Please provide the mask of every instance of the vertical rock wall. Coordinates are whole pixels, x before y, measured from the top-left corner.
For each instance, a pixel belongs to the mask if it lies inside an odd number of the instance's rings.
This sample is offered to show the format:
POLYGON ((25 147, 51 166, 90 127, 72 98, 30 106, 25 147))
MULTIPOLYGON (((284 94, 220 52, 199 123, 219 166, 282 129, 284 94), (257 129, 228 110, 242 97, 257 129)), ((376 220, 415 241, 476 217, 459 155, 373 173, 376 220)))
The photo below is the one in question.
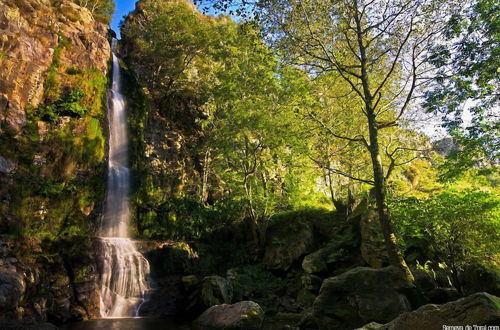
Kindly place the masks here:
POLYGON ((49 321, 57 323, 99 317, 99 303, 96 282, 97 275, 91 240, 98 222, 104 191, 106 116, 106 97, 108 65, 110 54, 107 26, 96 21, 88 10, 66 0, 1 0, 0 5, 0 319, 14 319, 28 321, 49 321))

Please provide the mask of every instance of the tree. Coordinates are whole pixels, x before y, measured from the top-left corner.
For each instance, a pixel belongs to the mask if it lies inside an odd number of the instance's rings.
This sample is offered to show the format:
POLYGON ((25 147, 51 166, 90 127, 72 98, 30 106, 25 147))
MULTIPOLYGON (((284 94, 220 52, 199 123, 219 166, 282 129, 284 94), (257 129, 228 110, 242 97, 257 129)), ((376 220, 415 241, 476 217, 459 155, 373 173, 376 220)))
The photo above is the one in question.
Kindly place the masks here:
POLYGON ((115 9, 115 5, 114 0, 75 0, 75 3, 83 7, 88 8, 95 17, 100 21, 106 24, 110 23, 115 9))
POLYGON ((500 39, 500 5, 498 1, 484 0, 472 0, 463 2, 460 10, 451 15, 443 35, 443 42, 433 47, 433 54, 428 60, 439 69, 433 85, 426 94, 426 105, 427 111, 443 115, 444 126, 460 147, 450 154, 445 168, 444 179, 454 178, 462 174, 473 166, 498 165, 500 145, 499 95, 500 39), (469 112, 471 119, 466 128, 463 121, 464 112, 469 112))
POLYGON ((144 1, 133 15, 125 21, 122 27, 122 38, 127 46, 126 53, 128 60, 134 62, 137 71, 152 94, 153 99, 160 105, 174 98, 184 100, 188 99, 197 105, 203 104, 206 100, 207 91, 212 81, 212 69, 213 61, 210 48, 215 45, 220 39, 217 33, 217 20, 209 18, 197 12, 195 8, 186 2, 156 1, 144 1))
POLYGON ((399 125, 410 107, 419 89, 426 81, 430 69, 426 65, 427 50, 442 28, 446 11, 443 4, 438 4, 433 1, 406 0, 394 1, 297 1, 275 0, 258 3, 261 8, 260 20, 267 30, 271 41, 282 53, 285 60, 292 64, 308 69, 311 76, 318 76, 325 73, 334 72, 351 87, 347 97, 355 97, 357 104, 353 104, 352 111, 356 111, 366 119, 366 133, 348 136, 332 131, 332 135, 341 140, 362 143, 370 154, 372 171, 373 189, 380 222, 391 264, 398 265, 405 269, 411 280, 412 276, 398 249, 395 235, 392 228, 386 203, 386 179, 387 171, 384 171, 380 143, 380 131, 399 125))
MULTIPOLYGON (((351 87, 335 72, 325 73, 318 77, 311 77, 302 71, 297 69, 292 74, 301 77, 294 80, 302 80, 301 87, 293 90, 295 96, 281 101, 295 108, 297 116, 297 125, 306 125, 309 131, 308 138, 309 142, 306 147, 298 151, 313 161, 323 174, 323 181, 326 186, 332 202, 338 211, 349 213, 356 203, 355 196, 364 190, 374 185, 370 154, 363 141, 355 141, 338 138, 338 136, 354 136, 367 134, 367 124, 365 118, 351 109, 359 106, 358 100, 355 93, 351 93, 351 87)), ((385 170, 385 180, 389 181, 399 166, 409 164, 419 158, 426 157, 426 150, 429 145, 420 133, 404 127, 390 127, 380 132, 379 143, 382 151, 381 160, 385 170)), ((289 85, 298 84, 290 80, 289 85)), ((389 120, 390 111, 385 117, 389 120)), ((286 75, 281 77, 287 79, 286 75)))
MULTIPOLYGON (((185 1, 143 1, 122 26, 125 60, 132 63, 160 115, 170 120, 169 127, 185 131, 190 140, 186 139, 182 142, 187 147, 185 154, 195 160, 196 170, 200 175, 190 187, 188 198, 203 209, 225 210, 234 221, 245 220, 250 224, 255 245, 260 248, 265 242, 267 225, 274 214, 296 205, 317 185, 310 171, 300 167, 302 159, 292 152, 292 147, 299 138, 292 124, 293 112, 278 101, 288 92, 287 82, 280 78, 285 74, 278 70, 276 58, 260 38, 258 31, 248 24, 238 24, 226 17, 213 18, 202 15, 185 1), (197 112, 194 120, 186 120, 187 116, 197 112)), ((154 228, 158 235, 162 235, 162 228, 160 212, 164 205, 169 208, 169 193, 162 193, 158 201, 154 201, 149 218, 145 219, 149 228, 154 228)), ((154 187, 161 192, 166 187, 154 187)), ((182 213, 179 218, 186 218, 182 213)))
MULTIPOLYGON (((257 31, 250 26, 228 23, 221 32, 225 47, 221 47, 214 51, 214 57, 220 66, 216 73, 216 81, 209 104, 209 117, 205 124, 206 139, 203 150, 210 160, 210 171, 219 176, 229 198, 240 203, 243 215, 249 221, 255 244, 260 250, 265 245, 267 228, 270 218, 276 213, 290 207, 289 199, 295 189, 293 181, 301 161, 291 149, 297 138, 296 130, 291 124, 293 113, 278 101, 285 92, 277 67, 276 59, 259 37, 257 31)), ((301 184, 305 185, 307 180, 303 179, 301 184)))

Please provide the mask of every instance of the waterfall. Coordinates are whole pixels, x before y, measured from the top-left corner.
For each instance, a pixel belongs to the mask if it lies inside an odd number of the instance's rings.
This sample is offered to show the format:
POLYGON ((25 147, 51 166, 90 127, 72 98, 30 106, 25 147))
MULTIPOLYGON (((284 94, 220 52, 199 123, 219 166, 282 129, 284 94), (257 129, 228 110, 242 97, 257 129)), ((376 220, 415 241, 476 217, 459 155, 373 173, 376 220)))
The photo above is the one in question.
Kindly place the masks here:
POLYGON ((117 40, 113 39, 112 43, 113 57, 111 101, 108 111, 109 133, 109 151, 107 189, 104 211, 99 240, 99 265, 101 276, 100 306, 101 316, 105 318, 136 317, 150 287, 148 282, 149 264, 142 254, 138 252, 134 243, 129 237, 128 228, 130 217, 129 201, 130 179, 128 164, 128 147, 127 124, 124 98, 120 91, 120 68, 118 59, 115 53, 117 40))

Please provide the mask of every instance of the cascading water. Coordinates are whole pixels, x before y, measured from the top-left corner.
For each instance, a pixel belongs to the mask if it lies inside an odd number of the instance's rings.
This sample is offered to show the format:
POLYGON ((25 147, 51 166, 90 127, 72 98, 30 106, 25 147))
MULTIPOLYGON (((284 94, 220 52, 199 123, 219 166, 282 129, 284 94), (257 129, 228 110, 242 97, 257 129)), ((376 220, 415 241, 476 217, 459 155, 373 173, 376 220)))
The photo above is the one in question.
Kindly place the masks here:
POLYGON ((117 41, 115 38, 112 43, 113 57, 113 64, 111 102, 108 112, 109 130, 110 134, 109 143, 109 151, 107 193, 99 241, 99 263, 101 276, 100 308, 102 317, 107 318, 132 317, 138 316, 139 308, 144 301, 150 288, 148 283, 149 263, 137 249, 134 243, 129 237, 128 228, 130 216, 129 201, 130 176, 128 165, 128 139, 124 97, 120 92, 120 69, 118 59, 115 54, 117 41))

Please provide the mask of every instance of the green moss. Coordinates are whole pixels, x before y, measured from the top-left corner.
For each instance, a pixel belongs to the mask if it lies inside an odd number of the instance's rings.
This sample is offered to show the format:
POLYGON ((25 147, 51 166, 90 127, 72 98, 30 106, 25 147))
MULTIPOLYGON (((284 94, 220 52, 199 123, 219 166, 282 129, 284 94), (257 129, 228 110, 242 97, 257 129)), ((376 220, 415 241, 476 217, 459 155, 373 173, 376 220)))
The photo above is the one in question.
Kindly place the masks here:
POLYGON ((84 267, 82 268, 77 270, 75 274, 74 275, 74 283, 84 283, 87 279, 88 276, 91 272, 89 268, 90 267, 84 267))
POLYGON ((17 162, 19 166, 13 177, 13 183, 6 188, 12 198, 8 201, 0 201, 0 211, 2 215, 9 215, 0 220, 0 224, 13 237, 20 239, 32 238, 53 242, 63 238, 88 237, 95 231, 97 214, 105 194, 104 165, 105 149, 106 143, 103 128, 106 110, 105 103, 108 78, 96 69, 82 70, 71 68, 64 72, 60 70, 60 58, 62 50, 69 44, 61 37, 53 59, 46 83, 46 104, 36 109, 32 108, 28 109, 28 122, 22 133, 14 138, 7 135, 0 135, 0 154, 17 162), (68 123, 59 125, 54 122, 61 116, 70 116, 68 123), (59 90, 60 86, 57 77, 65 74, 63 94, 59 90), (39 134, 39 126, 44 128, 45 133, 42 139, 39 134), (33 163, 36 156, 37 164, 33 163), (53 87, 57 85, 57 92, 53 87), (39 123, 40 119, 47 119, 39 123))
POLYGON ((0 52, 0 60, 6 59, 10 57, 7 52, 1 51, 0 52))
POLYGON ((52 62, 47 71, 44 86, 44 100, 55 100, 59 97, 60 91, 59 86, 59 82, 57 77, 59 73, 58 72, 60 65, 60 60, 63 49, 68 46, 70 42, 67 38, 63 36, 61 32, 56 32, 59 39, 58 45, 55 47, 52 59, 52 62))

